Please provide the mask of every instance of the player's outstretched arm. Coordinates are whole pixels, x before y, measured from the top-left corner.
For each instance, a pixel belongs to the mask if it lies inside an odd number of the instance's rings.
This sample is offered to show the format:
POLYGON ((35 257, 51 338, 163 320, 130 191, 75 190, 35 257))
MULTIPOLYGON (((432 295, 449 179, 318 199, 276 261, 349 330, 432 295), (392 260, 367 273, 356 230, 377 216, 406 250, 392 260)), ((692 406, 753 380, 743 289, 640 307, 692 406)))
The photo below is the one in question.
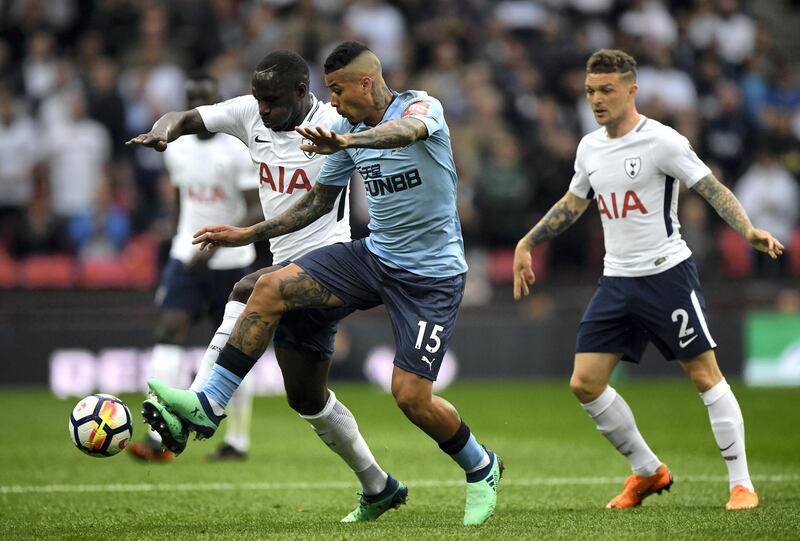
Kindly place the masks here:
POLYGON ((767 253, 771 258, 775 259, 784 252, 784 246, 767 231, 753 227, 746 212, 736 197, 729 189, 716 179, 713 174, 709 174, 694 185, 693 189, 703 197, 716 211, 723 220, 748 240, 751 245, 758 250, 767 253))
POLYGON ((581 198, 568 191, 524 237, 516 245, 513 265, 514 279, 514 299, 518 300, 523 296, 529 296, 529 286, 535 282, 535 276, 532 269, 532 261, 531 250, 537 245, 556 237, 572 225, 584 212, 589 204, 590 200, 581 198))
POLYGON ((404 118, 383 123, 373 128, 357 133, 339 134, 319 127, 313 128, 295 127, 296 131, 311 141, 311 144, 304 144, 300 146, 301 150, 321 154, 330 154, 348 148, 361 148, 388 149, 404 147, 420 139, 427 137, 428 133, 426 125, 420 120, 413 118, 404 118))
POLYGON ((183 135, 208 133, 200 113, 195 109, 187 111, 177 112, 169 112, 158 119, 149 132, 136 136, 125 143, 129 145, 137 144, 156 149, 159 153, 165 151, 168 144, 183 135))
POLYGON ((238 227, 226 225, 219 225, 202 228, 194 234, 193 244, 200 244, 202 250, 215 246, 241 246, 287 234, 301 229, 331 211, 337 198, 344 187, 340 186, 331 186, 317 183, 309 192, 283 213, 275 218, 266 220, 248 227, 238 227))

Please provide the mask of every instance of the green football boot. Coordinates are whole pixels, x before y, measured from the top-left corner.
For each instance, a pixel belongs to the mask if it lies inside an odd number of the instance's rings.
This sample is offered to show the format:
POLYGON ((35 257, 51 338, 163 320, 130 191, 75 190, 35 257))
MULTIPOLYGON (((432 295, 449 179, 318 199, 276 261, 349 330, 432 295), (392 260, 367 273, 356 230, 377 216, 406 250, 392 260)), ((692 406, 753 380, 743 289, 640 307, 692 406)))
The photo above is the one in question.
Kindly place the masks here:
POLYGON ((486 450, 490 458, 490 464, 485 468, 471 474, 467 474, 466 500, 464 518, 464 525, 481 525, 493 514, 496 504, 498 486, 504 470, 504 465, 500 457, 487 448, 486 450))
POLYGON ((153 397, 144 401, 142 408, 142 414, 145 422, 155 431, 161 436, 161 444, 167 449, 176 455, 178 455, 185 449, 188 439, 189 432, 180 419, 169 411, 153 397))
POLYGON ((155 379, 149 379, 148 384, 151 391, 166 409, 180 419, 187 429, 196 433, 198 439, 204 439, 212 437, 225 415, 220 416, 215 414, 205 394, 192 391, 173 388, 155 379))
POLYGON ((401 482, 388 475, 387 484, 383 491, 377 495, 371 496, 361 495, 358 507, 342 519, 341 522, 348 523, 374 521, 390 509, 397 508, 406 502, 408 491, 407 487, 401 482))

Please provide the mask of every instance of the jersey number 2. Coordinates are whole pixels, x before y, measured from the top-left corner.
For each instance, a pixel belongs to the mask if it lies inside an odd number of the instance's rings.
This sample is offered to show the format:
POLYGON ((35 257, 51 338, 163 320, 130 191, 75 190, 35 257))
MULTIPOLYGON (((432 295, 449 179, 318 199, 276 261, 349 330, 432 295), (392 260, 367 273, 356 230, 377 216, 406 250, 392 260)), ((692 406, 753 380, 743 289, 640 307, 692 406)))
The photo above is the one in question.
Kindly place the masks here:
POLYGON ((677 322, 680 318, 681 322, 679 333, 679 338, 684 338, 695 333, 694 329, 692 327, 688 327, 689 319, 688 312, 684 309, 677 309, 671 314, 671 318, 673 322, 677 322))

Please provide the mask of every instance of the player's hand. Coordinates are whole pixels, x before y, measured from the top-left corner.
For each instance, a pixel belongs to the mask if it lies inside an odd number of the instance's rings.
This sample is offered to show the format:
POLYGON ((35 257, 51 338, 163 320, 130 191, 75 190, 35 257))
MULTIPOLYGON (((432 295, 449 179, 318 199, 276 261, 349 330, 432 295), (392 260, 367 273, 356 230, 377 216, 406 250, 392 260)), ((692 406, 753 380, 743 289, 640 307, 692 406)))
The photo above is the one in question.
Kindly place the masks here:
POLYGON ((244 246, 253 243, 253 230, 249 227, 238 227, 227 225, 216 225, 202 228, 194 234, 192 244, 196 245, 200 244, 201 250, 206 250, 218 247, 229 247, 244 246))
POLYGON ((521 241, 517 245, 514 256, 513 267, 514 281, 513 285, 514 289, 513 294, 515 300, 519 300, 523 296, 528 296, 530 292, 529 286, 535 282, 535 276, 532 267, 532 260, 531 249, 521 241))
POLYGON ((777 259, 778 256, 783 254, 784 246, 767 231, 760 229, 752 228, 746 236, 749 243, 756 249, 767 254, 773 259, 777 259))
POLYGON ((167 145, 167 138, 165 134, 159 134, 152 132, 141 134, 129 140, 124 144, 129 145, 140 145, 154 149, 160 152, 166 151, 167 145))
POLYGON ((312 152, 318 154, 332 154, 347 147, 347 138, 332 131, 326 130, 320 127, 310 128, 296 127, 295 131, 311 141, 311 144, 301 144, 300 149, 306 152, 312 152))
POLYGON ((184 264, 184 269, 189 272, 206 269, 210 260, 213 256, 216 250, 216 245, 212 245, 204 249, 202 249, 194 254, 194 255, 188 262, 184 264))

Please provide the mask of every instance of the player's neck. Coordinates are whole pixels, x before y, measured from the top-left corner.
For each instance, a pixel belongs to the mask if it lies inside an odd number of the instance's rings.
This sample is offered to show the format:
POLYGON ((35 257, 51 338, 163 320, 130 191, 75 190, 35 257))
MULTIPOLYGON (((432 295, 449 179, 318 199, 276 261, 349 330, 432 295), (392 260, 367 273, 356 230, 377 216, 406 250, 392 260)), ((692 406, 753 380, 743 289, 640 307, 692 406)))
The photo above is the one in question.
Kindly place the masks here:
POLYGON ((371 126, 376 126, 383 118, 386 111, 394 98, 394 95, 385 84, 373 86, 371 112, 364 121, 365 124, 371 126))
POLYGON ((607 124, 605 127, 608 138, 618 138, 625 135, 635 128, 642 116, 635 109, 632 112, 624 116, 618 123, 612 124, 607 124))
POLYGON ((311 110, 313 102, 311 94, 309 92, 303 99, 297 114, 288 121, 284 127, 276 128, 275 131, 293 131, 295 127, 299 126, 304 120, 311 110))

